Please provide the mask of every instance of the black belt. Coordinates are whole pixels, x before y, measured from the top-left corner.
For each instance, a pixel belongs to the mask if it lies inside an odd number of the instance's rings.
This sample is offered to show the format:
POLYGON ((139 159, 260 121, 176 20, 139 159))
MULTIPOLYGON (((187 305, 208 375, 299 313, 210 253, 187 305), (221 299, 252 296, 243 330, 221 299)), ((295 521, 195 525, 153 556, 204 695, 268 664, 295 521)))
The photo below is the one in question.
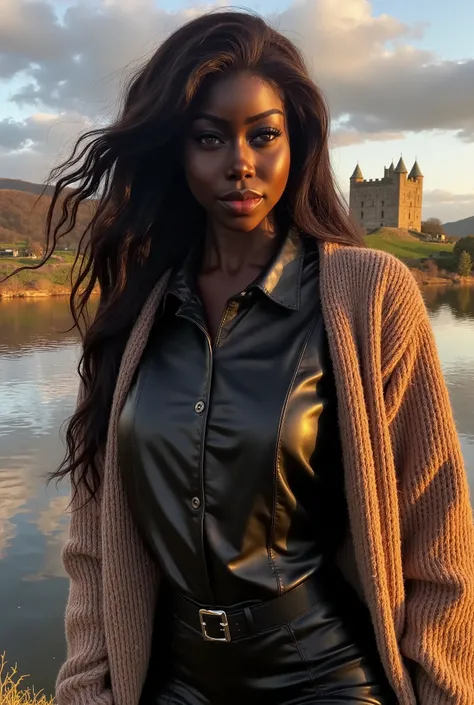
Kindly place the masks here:
POLYGON ((295 588, 278 597, 255 606, 236 609, 232 608, 220 609, 203 607, 182 595, 176 595, 175 600, 175 615, 183 622, 192 628, 202 633, 203 638, 207 641, 228 642, 277 627, 293 620, 316 605, 322 598, 323 593, 319 573, 317 578, 311 577, 295 588))

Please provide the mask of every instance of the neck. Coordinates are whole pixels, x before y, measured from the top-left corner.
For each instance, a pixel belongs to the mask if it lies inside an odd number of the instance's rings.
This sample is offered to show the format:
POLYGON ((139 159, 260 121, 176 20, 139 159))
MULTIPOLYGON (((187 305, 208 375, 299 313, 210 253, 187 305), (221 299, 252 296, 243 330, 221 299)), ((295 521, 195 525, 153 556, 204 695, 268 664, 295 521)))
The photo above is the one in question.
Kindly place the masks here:
POLYGON ((275 229, 264 223, 253 231, 238 233, 208 224, 206 232, 202 265, 203 274, 217 271, 230 276, 238 275, 242 270, 250 268, 263 268, 269 261, 277 249, 278 240, 275 229))

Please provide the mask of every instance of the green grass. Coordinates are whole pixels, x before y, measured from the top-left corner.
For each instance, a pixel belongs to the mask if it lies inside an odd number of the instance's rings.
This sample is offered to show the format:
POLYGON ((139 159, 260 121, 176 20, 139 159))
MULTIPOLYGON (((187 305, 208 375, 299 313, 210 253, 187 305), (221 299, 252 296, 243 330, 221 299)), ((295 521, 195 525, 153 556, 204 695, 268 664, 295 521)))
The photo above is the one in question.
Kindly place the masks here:
POLYGON ((26 242, 22 241, 18 241, 14 243, 10 242, 0 242, 0 248, 2 249, 6 249, 10 248, 15 249, 20 249, 24 248, 26 242))
POLYGON ((453 249, 453 243, 443 243, 423 242, 414 237, 405 237, 397 235, 396 233, 387 229, 381 229, 372 234, 365 236, 365 242, 371 248, 388 252, 401 259, 421 259, 433 257, 444 257, 451 254, 453 249))

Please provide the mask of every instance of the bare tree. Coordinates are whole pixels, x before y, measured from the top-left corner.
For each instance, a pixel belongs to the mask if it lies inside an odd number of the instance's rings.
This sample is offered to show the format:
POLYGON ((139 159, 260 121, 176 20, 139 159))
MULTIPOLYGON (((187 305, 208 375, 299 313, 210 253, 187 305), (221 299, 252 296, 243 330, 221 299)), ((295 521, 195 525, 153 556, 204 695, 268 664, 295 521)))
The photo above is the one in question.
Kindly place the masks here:
POLYGON ((425 221, 422 221, 421 226, 421 232, 432 235, 437 235, 446 234, 442 223, 440 219, 436 218, 430 218, 425 221))

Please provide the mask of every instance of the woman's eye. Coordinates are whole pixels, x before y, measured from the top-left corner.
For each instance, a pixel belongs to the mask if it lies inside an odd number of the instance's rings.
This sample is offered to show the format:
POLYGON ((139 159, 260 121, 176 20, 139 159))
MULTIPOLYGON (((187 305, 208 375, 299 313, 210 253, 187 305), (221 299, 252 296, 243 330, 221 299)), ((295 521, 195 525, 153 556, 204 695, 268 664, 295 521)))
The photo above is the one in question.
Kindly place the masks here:
POLYGON ((197 141, 201 144, 208 146, 213 146, 221 142, 220 137, 219 139, 216 135, 208 134, 204 134, 197 137, 197 141))
POLYGON ((259 132, 252 140, 253 142, 257 141, 258 142, 270 142, 274 140, 278 137, 281 136, 282 132, 276 128, 266 128, 259 132))

